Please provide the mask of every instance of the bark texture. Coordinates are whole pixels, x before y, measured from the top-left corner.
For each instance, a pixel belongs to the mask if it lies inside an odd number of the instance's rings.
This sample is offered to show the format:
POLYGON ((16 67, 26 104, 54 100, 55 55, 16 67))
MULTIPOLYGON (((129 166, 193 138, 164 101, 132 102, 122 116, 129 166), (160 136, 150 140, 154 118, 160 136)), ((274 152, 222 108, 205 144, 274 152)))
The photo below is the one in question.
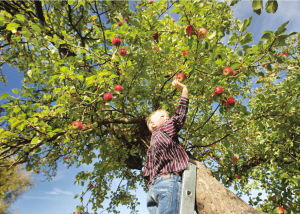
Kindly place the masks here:
POLYGON ((193 161, 197 164, 197 170, 196 193, 196 205, 197 213, 202 214, 261 214, 263 213, 258 211, 246 203, 233 193, 229 190, 216 179, 212 176, 212 172, 206 167, 201 163, 197 161, 193 161))

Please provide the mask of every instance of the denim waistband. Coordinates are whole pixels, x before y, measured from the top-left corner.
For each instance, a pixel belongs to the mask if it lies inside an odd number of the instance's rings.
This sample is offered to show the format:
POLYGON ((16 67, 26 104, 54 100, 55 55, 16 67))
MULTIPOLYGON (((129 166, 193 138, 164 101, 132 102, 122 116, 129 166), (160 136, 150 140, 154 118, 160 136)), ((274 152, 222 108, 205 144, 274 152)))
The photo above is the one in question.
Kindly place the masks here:
POLYGON ((178 182, 182 181, 182 177, 172 173, 170 173, 170 177, 169 178, 165 178, 161 176, 161 175, 154 179, 153 183, 151 184, 154 185, 158 183, 163 180, 170 179, 172 179, 176 181, 180 181, 178 182))

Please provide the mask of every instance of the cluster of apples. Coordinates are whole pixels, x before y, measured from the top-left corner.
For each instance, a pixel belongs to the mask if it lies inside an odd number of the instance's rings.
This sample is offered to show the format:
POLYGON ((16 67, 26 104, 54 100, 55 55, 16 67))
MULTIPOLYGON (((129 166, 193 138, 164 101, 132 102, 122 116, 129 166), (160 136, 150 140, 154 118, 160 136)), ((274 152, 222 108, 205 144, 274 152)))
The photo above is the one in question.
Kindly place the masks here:
MULTIPOLYGON (((116 37, 115 36, 112 40, 112 45, 117 46, 115 47, 119 47, 121 44, 122 40, 120 38, 116 37)), ((125 48, 120 48, 119 50, 119 54, 122 56, 126 55, 127 53, 127 49, 125 48)))
POLYGON ((196 35, 200 38, 202 39, 205 38, 208 32, 207 29, 203 28, 200 28, 198 31, 194 29, 195 28, 191 25, 187 25, 185 31, 188 36, 196 35))
POLYGON ((81 123, 83 122, 80 121, 73 121, 72 124, 72 128, 75 129, 79 130, 83 130, 87 129, 87 126, 81 123))
MULTIPOLYGON (((106 93, 104 93, 103 96, 103 100, 106 101, 111 101, 113 98, 113 94, 108 92, 106 93)), ((116 86, 115 84, 114 90, 116 91, 120 91, 124 90, 123 86, 119 84, 117 84, 116 86)))
MULTIPOLYGON (((118 26, 122 26, 123 24, 123 22, 122 21, 118 21, 117 24, 118 26)), ((127 22, 129 21, 129 18, 128 17, 124 17, 123 20, 127 22)))
POLYGON ((236 75, 238 72, 235 70, 234 70, 231 68, 227 66, 227 68, 226 66, 223 70, 223 74, 226 76, 232 75, 236 75))
MULTIPOLYGON (((222 103, 225 104, 226 107, 229 107, 234 105, 235 103, 235 99, 232 97, 230 96, 222 100, 222 103)), ((212 95, 213 96, 217 96, 222 94, 223 92, 223 88, 221 86, 217 86, 216 85, 215 90, 212 95)))

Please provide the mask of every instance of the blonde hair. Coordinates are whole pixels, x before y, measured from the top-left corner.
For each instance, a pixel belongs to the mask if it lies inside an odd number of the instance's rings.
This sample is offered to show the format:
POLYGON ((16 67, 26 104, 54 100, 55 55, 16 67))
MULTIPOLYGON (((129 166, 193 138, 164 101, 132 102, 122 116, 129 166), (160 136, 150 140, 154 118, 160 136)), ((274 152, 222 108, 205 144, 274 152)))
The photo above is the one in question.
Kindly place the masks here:
POLYGON ((155 111, 150 114, 146 119, 148 129, 152 132, 153 131, 150 127, 149 125, 151 120, 151 118, 154 114, 158 112, 162 112, 166 114, 168 119, 169 117, 169 112, 164 109, 159 109, 155 111))

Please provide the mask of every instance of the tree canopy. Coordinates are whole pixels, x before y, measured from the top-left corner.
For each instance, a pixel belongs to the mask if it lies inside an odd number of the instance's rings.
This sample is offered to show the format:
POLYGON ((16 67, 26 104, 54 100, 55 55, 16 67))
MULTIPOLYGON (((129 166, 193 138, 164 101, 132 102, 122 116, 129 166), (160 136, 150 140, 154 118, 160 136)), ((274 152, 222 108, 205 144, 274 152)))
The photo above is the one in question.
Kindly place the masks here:
MULTIPOLYGON (((14 201, 25 191, 29 189, 32 186, 31 179, 26 171, 19 166, 8 169, 4 168, 0 168, 0 213, 4 214, 9 213, 9 208, 14 201)), ((10 164, 13 162, 10 160, 5 160, 5 163, 1 162, 1 164, 10 164)))
POLYGON ((142 1, 138 2, 116 1, 70 1, 0 1, 0 28, 1 66, 6 63, 19 69, 24 76, 21 89, 13 89, 14 96, 8 93, 1 94, 0 160, 15 157, 14 165, 25 163, 27 170, 39 170, 50 177, 55 175, 58 160, 63 160, 66 165, 94 164, 94 170, 80 172, 76 177, 76 183, 86 187, 91 197, 84 201, 85 192, 77 196, 82 203, 78 209, 87 212, 87 202, 93 210, 107 209, 111 214, 119 204, 127 205, 134 212, 137 202, 137 197, 129 192, 139 185, 146 187, 141 171, 151 133, 147 128, 145 119, 154 110, 163 108, 172 113, 177 103, 179 95, 171 86, 172 79, 179 73, 184 72, 187 77, 185 81, 190 93, 190 106, 185 126, 179 136, 182 144, 192 156, 212 169, 215 177, 227 186, 232 186, 241 194, 249 195, 255 189, 263 190, 268 197, 251 197, 250 205, 258 205, 265 212, 276 212, 276 207, 282 207, 292 214, 300 211, 299 185, 300 133, 299 122, 300 68, 299 49, 300 33, 286 33, 288 22, 283 23, 274 31, 265 31, 259 41, 254 43, 252 33, 247 30, 252 18, 241 20, 235 18, 228 3, 213 1, 142 1), (119 183, 116 189, 112 189, 112 182, 117 179, 119 183), (109 207, 103 207, 103 200, 110 200, 109 207))

